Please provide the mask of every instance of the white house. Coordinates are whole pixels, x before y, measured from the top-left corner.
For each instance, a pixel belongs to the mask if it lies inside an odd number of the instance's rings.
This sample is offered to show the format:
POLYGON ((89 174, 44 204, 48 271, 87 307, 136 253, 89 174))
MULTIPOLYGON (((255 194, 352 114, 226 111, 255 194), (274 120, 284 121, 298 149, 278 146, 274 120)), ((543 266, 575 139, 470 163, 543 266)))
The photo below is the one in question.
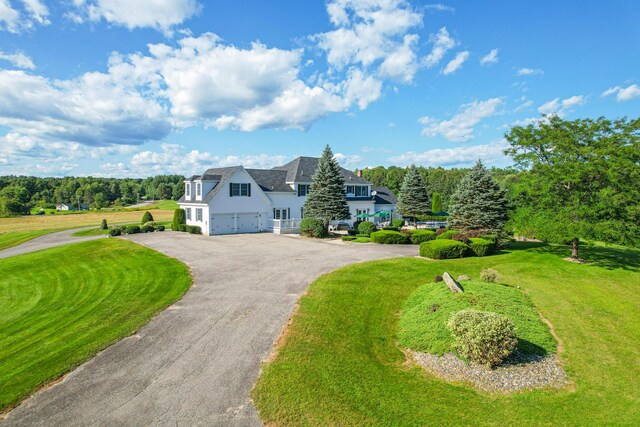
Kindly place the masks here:
MULTIPOLYGON (((303 208, 319 159, 310 157, 299 157, 285 165, 269 169, 246 169, 241 166, 209 169, 202 176, 193 176, 185 181, 185 194, 178 202, 181 208, 185 209, 187 224, 200 226, 204 234, 223 234, 256 232, 270 230, 279 233, 296 231, 304 214, 303 208)), ((345 180, 347 198, 352 218, 343 222, 352 223, 360 213, 372 214, 381 211, 395 211, 396 196, 386 187, 376 188, 358 174, 342 168, 341 172, 345 180)))

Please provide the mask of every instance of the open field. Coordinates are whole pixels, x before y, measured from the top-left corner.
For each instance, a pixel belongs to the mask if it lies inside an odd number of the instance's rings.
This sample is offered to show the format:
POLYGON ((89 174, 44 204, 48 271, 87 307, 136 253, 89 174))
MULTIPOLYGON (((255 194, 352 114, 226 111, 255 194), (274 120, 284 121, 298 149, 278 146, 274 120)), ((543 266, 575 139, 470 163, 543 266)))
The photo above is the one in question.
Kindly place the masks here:
POLYGON ((372 262, 347 267, 319 278, 303 297, 277 355, 265 365, 252 396, 264 423, 278 425, 640 425, 640 392, 636 383, 640 376, 640 300, 637 296, 640 285, 640 250, 611 246, 590 246, 582 249, 581 256, 595 262, 591 266, 563 261, 569 253, 568 248, 532 243, 518 243, 497 256, 441 261, 407 258, 372 262), (449 384, 428 375, 407 361, 398 345, 399 317, 404 302, 414 290, 446 271, 455 276, 465 274, 478 279, 480 270, 488 266, 501 273, 501 282, 520 286, 531 298, 539 311, 553 324, 561 342, 560 356, 565 370, 573 383, 568 389, 525 392, 505 397, 485 394, 460 385, 449 384))
POLYGON ((43 384, 53 380, 82 363, 102 349, 137 330, 158 312, 181 297, 192 283, 187 267, 178 261, 133 243, 118 239, 100 240, 63 246, 35 253, 0 260, 0 270, 4 273, 0 286, 0 410, 18 402, 43 384))

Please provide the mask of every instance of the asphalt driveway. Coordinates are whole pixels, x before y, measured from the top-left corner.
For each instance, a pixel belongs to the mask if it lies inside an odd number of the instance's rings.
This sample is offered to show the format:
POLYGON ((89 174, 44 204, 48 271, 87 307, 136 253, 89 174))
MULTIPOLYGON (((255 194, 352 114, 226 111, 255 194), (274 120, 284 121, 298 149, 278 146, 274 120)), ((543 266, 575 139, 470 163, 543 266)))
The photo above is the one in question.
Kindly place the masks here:
POLYGON ((135 235, 129 239, 181 260, 189 266, 194 276, 194 285, 181 300, 161 313, 135 335, 113 345, 65 377, 63 381, 40 392, 9 413, 3 425, 261 425, 260 420, 248 396, 259 374, 260 362, 267 358, 275 340, 292 312, 295 302, 313 280, 322 274, 352 263, 383 258, 418 255, 418 246, 406 246, 320 242, 302 238, 265 234, 220 236, 210 237, 167 232, 135 235))

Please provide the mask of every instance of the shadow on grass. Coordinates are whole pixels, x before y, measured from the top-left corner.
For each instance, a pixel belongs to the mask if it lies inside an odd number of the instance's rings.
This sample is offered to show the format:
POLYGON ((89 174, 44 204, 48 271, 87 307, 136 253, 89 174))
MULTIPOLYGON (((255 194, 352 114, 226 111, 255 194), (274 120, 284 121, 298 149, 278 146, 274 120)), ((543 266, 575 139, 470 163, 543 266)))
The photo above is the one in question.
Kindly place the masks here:
MULTIPOLYGON (((579 256, 589 262, 596 266, 612 270, 619 269, 636 272, 640 272, 640 250, 638 249, 619 246, 615 245, 595 244, 591 244, 581 243, 579 249, 579 256)), ((503 250, 507 252, 526 250, 537 253, 548 253, 563 258, 571 257, 571 245, 554 245, 538 242, 512 242, 503 250)))

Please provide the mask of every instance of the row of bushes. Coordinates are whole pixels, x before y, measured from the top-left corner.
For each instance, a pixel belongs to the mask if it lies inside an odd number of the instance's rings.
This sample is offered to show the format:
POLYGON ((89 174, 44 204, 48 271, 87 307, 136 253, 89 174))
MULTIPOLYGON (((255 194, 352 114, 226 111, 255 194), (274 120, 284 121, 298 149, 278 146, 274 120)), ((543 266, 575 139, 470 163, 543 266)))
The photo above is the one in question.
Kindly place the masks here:
POLYGON ((135 234, 152 232, 159 231, 161 232, 165 230, 165 225, 157 225, 151 222, 148 222, 141 226, 133 225, 113 226, 109 231, 109 236, 118 236, 126 234, 135 234))
POLYGON ((420 243, 420 255, 426 257, 434 259, 450 259, 461 258, 469 256, 486 256, 491 254, 495 249, 495 242, 480 238, 469 238, 469 244, 458 240, 446 239, 437 239, 420 243))

